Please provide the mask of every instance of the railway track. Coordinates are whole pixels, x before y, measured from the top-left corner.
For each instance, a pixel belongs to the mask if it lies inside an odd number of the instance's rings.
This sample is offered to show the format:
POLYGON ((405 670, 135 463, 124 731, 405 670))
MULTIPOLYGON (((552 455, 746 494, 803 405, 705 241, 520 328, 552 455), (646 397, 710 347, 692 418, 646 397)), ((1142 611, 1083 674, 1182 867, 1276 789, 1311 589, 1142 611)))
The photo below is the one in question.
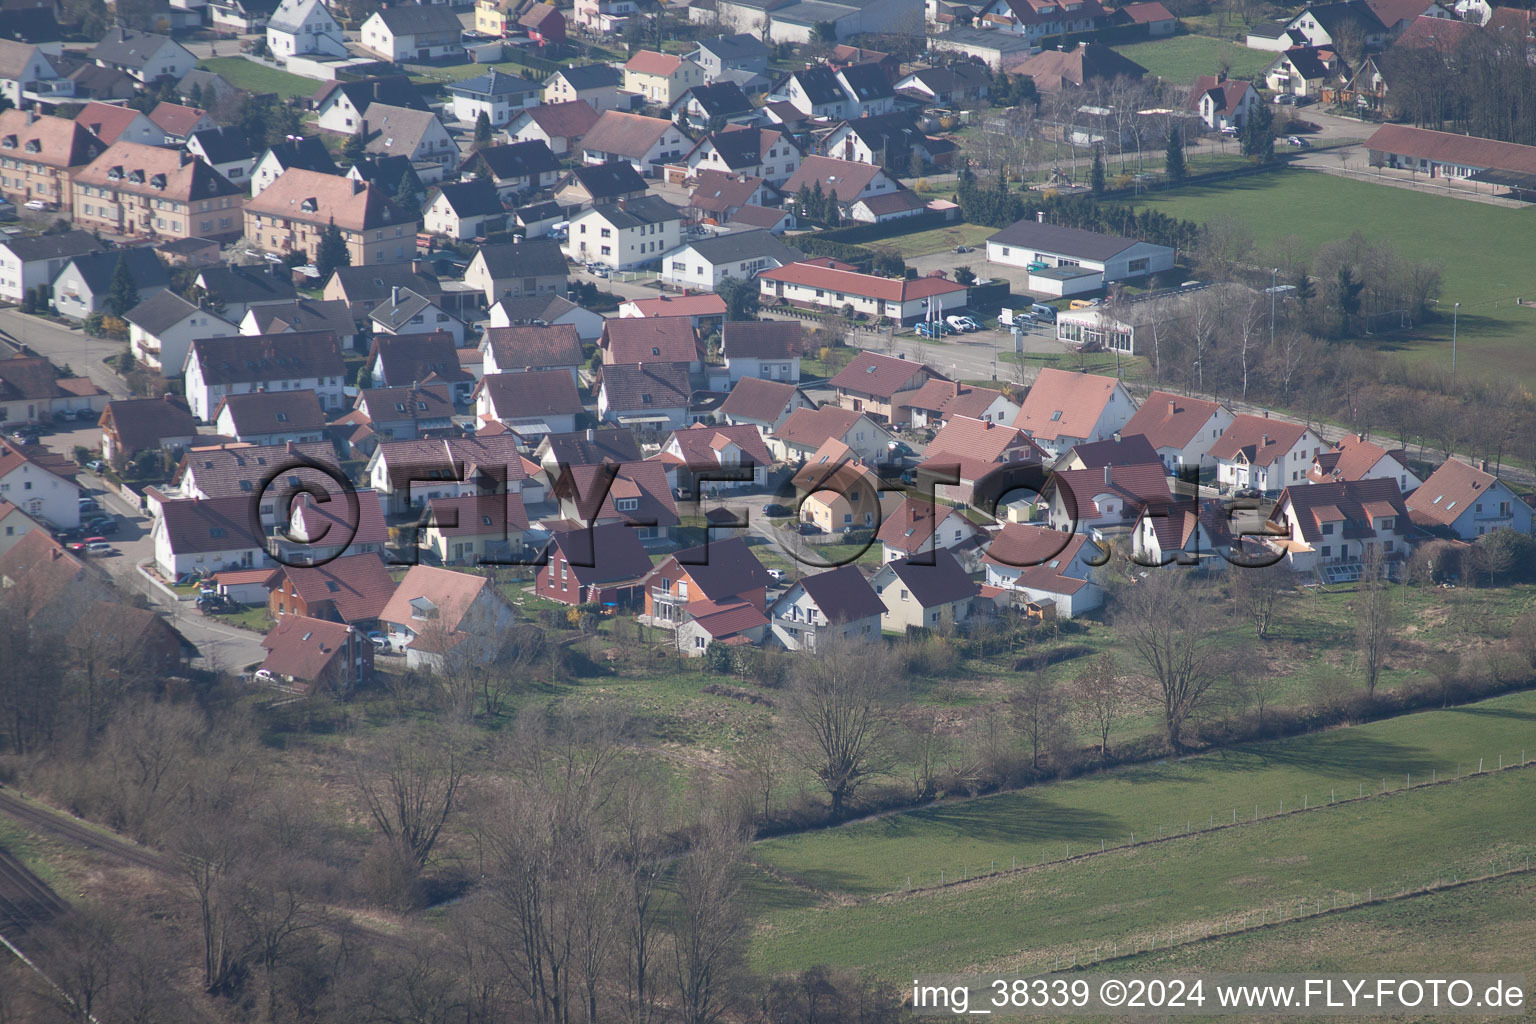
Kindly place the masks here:
POLYGON ((0 849, 0 934, 12 939, 35 926, 45 923, 68 909, 68 904, 2 847, 0 849))

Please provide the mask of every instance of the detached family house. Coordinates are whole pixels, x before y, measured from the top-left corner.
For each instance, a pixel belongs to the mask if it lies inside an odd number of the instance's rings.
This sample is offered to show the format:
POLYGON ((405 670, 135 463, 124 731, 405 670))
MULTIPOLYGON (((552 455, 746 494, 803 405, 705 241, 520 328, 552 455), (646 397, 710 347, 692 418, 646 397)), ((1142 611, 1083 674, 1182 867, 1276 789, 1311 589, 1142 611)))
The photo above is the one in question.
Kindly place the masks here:
POLYGON ((1021 429, 1050 454, 1058 455, 1083 442, 1108 440, 1123 429, 1135 411, 1134 401, 1118 378, 1059 370, 1047 367, 1041 369, 1022 402, 1013 425, 1021 429))
POLYGON ((849 564, 805 577, 789 586, 769 609, 773 638, 790 651, 814 650, 819 642, 833 638, 855 640, 874 640, 880 637, 886 606, 856 566, 849 564))
POLYGON ((1406 503, 1415 523, 1427 529, 1447 532, 1463 540, 1471 541, 1501 527, 1530 535, 1533 527, 1533 510, 1504 483, 1488 472, 1486 460, 1480 460, 1475 467, 1456 459, 1449 459, 1409 496, 1406 503))
POLYGON ((1327 447, 1319 435, 1304 425, 1255 415, 1238 415, 1209 450, 1209 457, 1216 462, 1218 486, 1225 490, 1253 489, 1265 493, 1276 493, 1288 486, 1305 483, 1314 459, 1327 447))

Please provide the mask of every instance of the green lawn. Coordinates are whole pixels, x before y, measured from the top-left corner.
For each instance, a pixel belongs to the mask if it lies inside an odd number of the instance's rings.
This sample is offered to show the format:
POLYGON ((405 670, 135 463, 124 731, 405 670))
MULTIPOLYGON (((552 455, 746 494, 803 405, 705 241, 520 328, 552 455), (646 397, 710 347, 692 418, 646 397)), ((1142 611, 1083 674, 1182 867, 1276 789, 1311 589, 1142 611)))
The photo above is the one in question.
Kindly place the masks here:
POLYGON ((914 886, 935 884, 942 869, 946 878, 1002 867, 1064 857, 1069 842, 1077 851, 1126 844, 1134 832, 1138 840, 1231 821, 1235 810, 1240 821, 1286 809, 1379 791, 1384 778, 1389 788, 1402 787, 1410 773, 1416 782, 1475 768, 1480 757, 1488 767, 1518 762, 1527 744, 1536 758, 1536 692, 1498 698, 1462 708, 1422 713, 1176 761, 1129 767, 1100 775, 890 816, 863 823, 765 841, 754 846, 754 858, 820 888, 859 896, 903 889, 909 876, 914 886))
POLYGON ((1482 776, 1396 795, 1185 837, 935 891, 895 896, 853 906, 830 903, 768 912, 759 923, 753 952, 757 966, 771 972, 795 971, 827 962, 889 980, 910 977, 912 971, 1049 970, 1057 954, 1086 952, 1101 944, 1142 945, 1175 931, 1230 927, 1233 917, 1262 910, 1289 916, 1374 892, 1393 892, 1488 872, 1498 861, 1529 854, 1536 841, 1536 790, 1528 770, 1482 776))
MULTIPOLYGON (((1514 375, 1527 384, 1536 385, 1536 347, 1529 342, 1536 325, 1536 308, 1514 304, 1517 296, 1531 297, 1536 276, 1536 249, 1529 242, 1536 225, 1536 211, 1511 209, 1296 169, 1280 169, 1273 173, 1244 177, 1211 185, 1144 194, 1135 201, 1176 217, 1204 222, 1227 216, 1245 222, 1261 247, 1293 235, 1310 247, 1343 237, 1356 227, 1369 238, 1388 241, 1407 259, 1443 259, 1442 306, 1460 301, 1458 370, 1486 374, 1514 375)), ((1448 317, 1380 342, 1412 359, 1450 368, 1451 323, 1448 317)))
POLYGON ((202 60, 199 65, 202 69, 216 73, 238 88, 257 93, 275 93, 283 98, 311 96, 323 86, 323 82, 267 67, 240 57, 215 57, 202 60))
POLYGON ((1203 35, 1181 35, 1163 39, 1119 45, 1112 48, 1122 55, 1146 68, 1152 74, 1179 85, 1191 85, 1198 76, 1217 73, 1224 62, 1228 65, 1231 77, 1253 79, 1261 75, 1277 56, 1273 53, 1249 49, 1236 43, 1203 35))
POLYGON ((976 249, 976 253, 957 256, 957 266, 972 260, 984 262, 986 257, 984 249, 986 238, 996 233, 997 229, 979 225, 962 223, 950 226, 877 240, 864 244, 871 249, 894 252, 903 258, 908 258, 952 251, 956 246, 964 245, 976 249))

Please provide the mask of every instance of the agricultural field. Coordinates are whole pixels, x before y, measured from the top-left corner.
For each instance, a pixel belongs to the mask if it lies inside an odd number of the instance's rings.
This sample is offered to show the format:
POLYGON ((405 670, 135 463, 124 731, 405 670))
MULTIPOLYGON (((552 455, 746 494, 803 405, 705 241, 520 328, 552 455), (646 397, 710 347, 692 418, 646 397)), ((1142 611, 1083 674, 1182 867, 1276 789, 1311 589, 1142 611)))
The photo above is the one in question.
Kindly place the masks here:
POLYGON ((1395 974, 1444 970, 1453 949, 1456 961, 1489 972, 1529 970, 1529 951, 1536 942, 1536 918, 1528 912, 1536 898, 1536 880, 1528 875, 1514 875, 1465 884, 1400 900, 1351 909, 1321 918, 1294 922, 1118 960, 1104 969, 1134 973, 1166 971, 1368 973, 1395 974))
MULTIPOLYGON (((1390 242, 1417 259, 1455 252, 1455 259, 1444 259, 1440 304, 1461 303, 1458 332, 1458 371, 1484 375, 1514 375, 1528 385, 1536 385, 1536 350, 1528 342, 1536 323, 1536 308, 1516 304, 1517 297, 1531 298, 1531 281, 1536 278, 1536 252, 1528 243, 1536 212, 1506 208, 1302 170, 1282 169, 1269 173, 1138 197, 1136 201, 1173 216, 1203 222, 1228 216, 1246 224, 1261 248, 1292 235, 1311 248, 1346 234, 1340 225, 1358 225, 1366 237, 1390 242)), ((1401 334, 1387 336, 1377 344, 1414 360, 1449 368, 1452 324, 1448 317, 1401 334)))
POLYGON ((1215 74, 1225 62, 1232 77, 1253 79, 1261 75, 1277 56, 1273 53, 1250 49, 1234 42, 1203 35, 1180 35, 1162 39, 1113 46, 1115 51, 1146 68, 1153 75, 1176 84, 1190 86, 1199 75, 1215 74))
POLYGON ((319 81, 268 67, 240 57, 214 57, 201 60, 198 66, 203 69, 218 74, 236 87, 255 93, 274 93, 283 99, 312 96, 324 84, 319 81))
POLYGON ((823 962, 836 949, 838 966, 864 970, 885 981, 909 977, 913 970, 1037 971, 1106 945, 1135 948, 1166 941, 1165 936, 1231 928, 1250 914, 1294 916, 1384 892, 1395 893, 1503 869, 1536 849, 1536 793, 1526 769, 1516 769, 1177 838, 931 891, 885 897, 854 905, 837 902, 767 912, 758 923, 754 959, 762 970, 798 970, 823 962))
POLYGON ((754 847, 754 860, 810 886, 842 895, 867 897, 904 888, 910 876, 913 886, 937 883, 941 869, 949 879, 1002 867, 1064 857, 1068 843, 1080 851, 1187 831, 1261 815, 1380 792, 1384 779, 1389 790, 1471 771, 1536 756, 1536 693, 1523 693, 1444 711, 1426 712, 1279 741, 1241 746, 1213 754, 1120 769, 1094 776, 983 798, 949 803, 851 825, 761 842, 754 847))

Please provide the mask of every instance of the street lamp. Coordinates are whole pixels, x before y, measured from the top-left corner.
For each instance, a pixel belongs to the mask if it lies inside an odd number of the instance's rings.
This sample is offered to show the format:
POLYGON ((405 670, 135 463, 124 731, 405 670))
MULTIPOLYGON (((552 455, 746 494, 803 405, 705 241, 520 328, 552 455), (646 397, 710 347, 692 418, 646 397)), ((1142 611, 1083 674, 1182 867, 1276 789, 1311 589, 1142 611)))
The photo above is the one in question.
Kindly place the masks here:
POLYGON ((1275 330, 1275 311, 1278 268, 1272 268, 1272 286, 1270 290, 1271 300, 1270 333, 1270 341, 1271 347, 1273 350, 1275 330))
POLYGON ((1456 370, 1457 336, 1457 331, 1459 316, 1459 301, 1453 304, 1453 340, 1451 371, 1451 381, 1454 386, 1456 370))

